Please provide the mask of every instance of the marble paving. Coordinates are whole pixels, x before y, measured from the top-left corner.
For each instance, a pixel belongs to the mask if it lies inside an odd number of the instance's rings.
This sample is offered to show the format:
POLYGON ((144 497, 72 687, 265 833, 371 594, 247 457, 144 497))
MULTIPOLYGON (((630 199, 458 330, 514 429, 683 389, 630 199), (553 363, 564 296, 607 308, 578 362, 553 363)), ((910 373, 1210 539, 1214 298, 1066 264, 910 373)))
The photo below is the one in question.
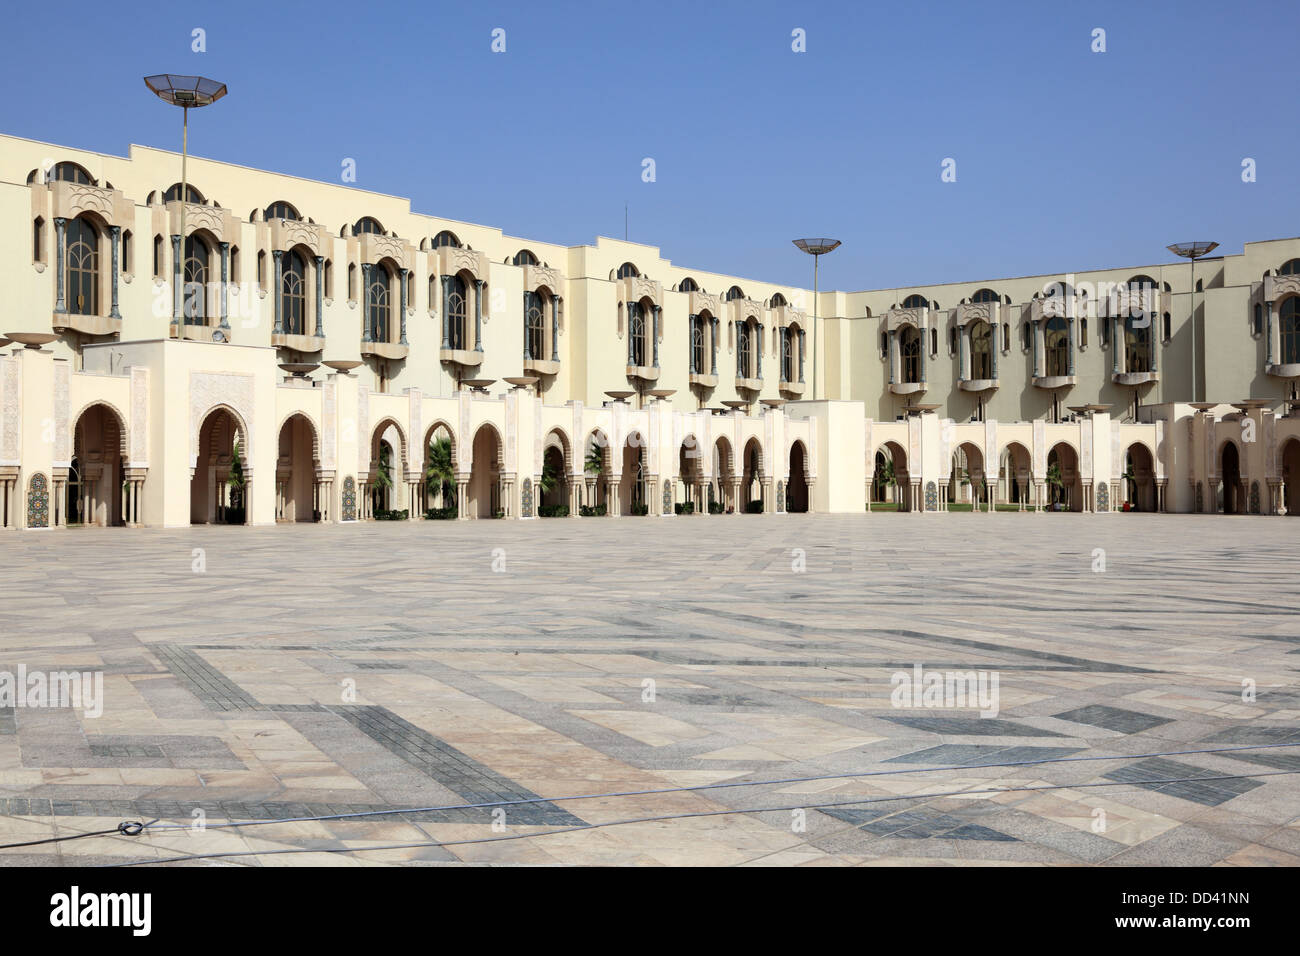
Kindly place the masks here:
POLYGON ((1278 517, 879 514, 855 516, 699 516, 145 530, 101 529, 0 533, 0 673, 100 672, 103 712, 3 700, 0 704, 0 844, 66 837, 153 817, 180 827, 0 850, 0 865, 96 864, 233 852, 221 865, 611 864, 616 865, 1300 865, 1300 521, 1278 517), (996 715, 969 701, 922 700, 898 707, 894 676, 979 672, 997 679, 996 715), (721 784, 744 786, 615 797, 604 794, 721 784), (1178 752, 1280 744, 1299 745, 1198 755, 1178 752), (239 829, 215 826, 232 819, 273 821, 239 829), (389 815, 303 820, 392 809, 389 815))

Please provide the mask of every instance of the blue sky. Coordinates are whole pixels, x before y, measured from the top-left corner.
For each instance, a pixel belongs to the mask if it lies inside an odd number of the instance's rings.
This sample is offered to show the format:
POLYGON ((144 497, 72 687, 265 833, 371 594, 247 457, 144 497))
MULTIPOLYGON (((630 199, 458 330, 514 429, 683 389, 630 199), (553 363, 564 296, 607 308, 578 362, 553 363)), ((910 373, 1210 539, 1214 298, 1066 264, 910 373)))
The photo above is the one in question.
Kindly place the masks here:
POLYGON ((180 117, 149 94, 140 77, 153 72, 201 73, 228 82, 230 97, 193 117, 190 146, 194 154, 338 183, 343 157, 356 158, 359 187, 410 197, 414 210, 501 227, 506 233, 572 245, 623 234, 625 201, 630 205, 630 239, 658 245, 677 265, 808 285, 812 263, 789 243, 796 236, 835 235, 845 246, 824 261, 822 287, 847 290, 1174 261, 1163 249, 1171 241, 1208 238, 1234 253, 1244 241, 1300 234, 1293 42, 1300 16, 1295 3, 596 3, 359 4, 352 2, 136 6, 124 21, 117 5, 64 0, 57 18, 12 17, 0 42, 4 133, 124 155, 130 142, 178 149, 180 117), (50 29, 91 38, 84 57, 50 59, 50 29), (1240 163, 1248 156, 1257 162, 1257 182, 1242 183, 1240 163), (940 182, 941 161, 956 159, 957 182, 940 182), (1106 29, 1106 53, 1090 51, 1092 29, 1106 29), (205 29, 207 52, 191 52, 191 29, 205 29), (506 53, 491 52, 491 30, 506 30, 506 53), (806 30, 807 53, 791 52, 793 29, 806 30), (644 157, 656 160, 656 182, 641 181, 644 157))

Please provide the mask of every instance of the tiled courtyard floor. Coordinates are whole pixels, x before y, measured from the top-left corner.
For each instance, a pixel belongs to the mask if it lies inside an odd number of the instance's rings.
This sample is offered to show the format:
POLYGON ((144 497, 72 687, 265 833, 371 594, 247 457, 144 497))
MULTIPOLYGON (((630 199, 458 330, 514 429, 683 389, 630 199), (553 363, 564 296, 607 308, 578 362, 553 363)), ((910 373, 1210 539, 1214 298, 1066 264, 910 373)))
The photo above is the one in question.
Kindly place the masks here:
POLYGON ((490 809, 436 809, 397 816, 90 838, 0 852, 0 864, 86 864, 253 850, 227 864, 527 863, 532 864, 1300 864, 1300 774, 1157 785, 1146 781, 1300 771, 1300 747, 1184 756, 1168 752, 1300 741, 1300 519, 1129 515, 875 515, 386 523, 361 525, 5 533, 0 539, 0 671, 103 671, 106 703, 98 719, 70 709, 0 709, 0 844, 113 828, 123 819, 217 822, 513 801, 496 829, 490 809), (891 707, 891 674, 925 669, 996 672, 1001 699, 996 719, 971 710, 891 707), (876 776, 552 803, 561 796, 854 773, 876 776), (1163 756, 905 773, 931 767, 1139 753, 1163 756), (450 846, 277 856, 266 851, 473 840, 450 846), (593 828, 607 821, 762 806, 786 809, 593 828), (805 813, 801 830, 794 807, 872 800, 805 813), (1243 701, 1243 680, 1254 681, 1255 700, 1243 701))

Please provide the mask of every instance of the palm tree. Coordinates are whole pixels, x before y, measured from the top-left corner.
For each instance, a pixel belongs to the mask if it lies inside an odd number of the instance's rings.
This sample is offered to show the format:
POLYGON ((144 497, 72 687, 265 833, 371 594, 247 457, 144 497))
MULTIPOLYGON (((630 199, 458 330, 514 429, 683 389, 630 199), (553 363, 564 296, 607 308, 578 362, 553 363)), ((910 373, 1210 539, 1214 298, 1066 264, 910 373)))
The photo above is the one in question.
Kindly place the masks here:
POLYGON ((1137 487, 1134 467, 1130 457, 1126 464, 1126 469, 1121 476, 1125 483, 1126 492, 1128 492, 1125 504, 1131 504, 1133 510, 1136 510, 1137 504, 1137 487))
POLYGON ((584 467, 585 472, 590 474, 599 475, 603 470, 603 453, 601 447, 594 442, 588 450, 585 460, 584 467))
POLYGON ((232 447, 232 462, 228 474, 228 482, 231 492, 232 509, 245 507, 243 498, 246 481, 243 469, 241 445, 237 437, 232 447))
POLYGON ((445 507, 454 487, 455 473, 452 457, 452 443, 450 437, 442 436, 431 442, 426 457, 426 467, 425 476, 428 486, 436 489, 438 496, 438 507, 445 507))
POLYGON ((555 465, 553 460, 548 459, 544 463, 543 471, 538 481, 538 487, 542 493, 547 494, 554 490, 560 482, 560 477, 559 470, 555 465))
POLYGON ((885 457, 882 464, 877 471, 879 483, 886 493, 897 484, 895 474, 895 466, 892 458, 885 457))
POLYGON ((376 477, 373 486, 373 499, 375 510, 381 510, 378 506, 384 502, 388 489, 392 488, 391 465, 390 459, 391 453, 389 446, 381 441, 376 477))
POLYGON ((1053 505, 1063 497, 1064 482, 1059 461, 1051 461, 1048 466, 1045 478, 1047 486, 1056 493, 1051 495, 1053 505))

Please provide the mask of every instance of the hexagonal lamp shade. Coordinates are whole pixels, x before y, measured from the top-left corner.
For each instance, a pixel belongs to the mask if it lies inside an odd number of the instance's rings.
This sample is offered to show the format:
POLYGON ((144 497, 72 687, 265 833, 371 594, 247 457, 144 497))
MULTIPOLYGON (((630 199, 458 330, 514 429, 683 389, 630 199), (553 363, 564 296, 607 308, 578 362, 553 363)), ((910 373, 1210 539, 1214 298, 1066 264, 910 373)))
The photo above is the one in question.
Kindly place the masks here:
POLYGON ((817 256, 828 253, 841 245, 841 241, 827 238, 807 238, 793 240, 794 244, 804 252, 817 256))
POLYGON ((1202 257, 1218 247, 1218 243, 1210 241, 1194 241, 1196 242, 1177 243, 1167 246, 1168 250, 1176 255, 1184 258, 1195 259, 1202 257))
POLYGON ((145 77, 144 81, 151 91, 165 101, 186 108, 192 108, 206 106, 225 96, 227 92, 226 84, 203 77, 166 74, 145 77))

